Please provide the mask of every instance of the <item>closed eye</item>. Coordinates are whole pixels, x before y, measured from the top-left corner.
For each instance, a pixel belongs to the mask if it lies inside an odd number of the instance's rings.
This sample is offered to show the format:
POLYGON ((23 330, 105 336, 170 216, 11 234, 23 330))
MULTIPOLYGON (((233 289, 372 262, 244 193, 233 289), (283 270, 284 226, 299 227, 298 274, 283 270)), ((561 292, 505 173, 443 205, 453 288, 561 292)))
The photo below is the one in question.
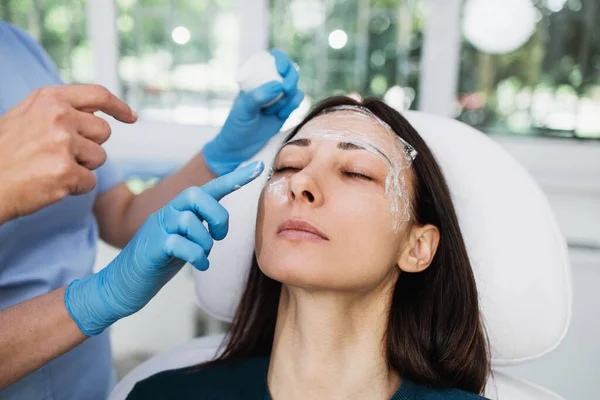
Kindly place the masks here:
MULTIPOLYGON (((349 171, 344 171, 343 169, 342 174, 347 177, 361 179, 367 181, 376 181, 371 177, 360 173, 349 171)), ((272 171, 275 173, 292 172, 297 172, 303 169, 299 167, 289 166, 284 165, 276 168, 272 171)))
POLYGON ((285 166, 281 166, 274 169, 274 173, 289 172, 297 172, 301 170, 302 168, 290 166, 287 166, 283 165, 285 166))
POLYGON ((348 171, 342 171, 342 173, 346 176, 353 178, 357 178, 362 179, 369 181, 374 181, 374 179, 369 176, 359 173, 348 171))

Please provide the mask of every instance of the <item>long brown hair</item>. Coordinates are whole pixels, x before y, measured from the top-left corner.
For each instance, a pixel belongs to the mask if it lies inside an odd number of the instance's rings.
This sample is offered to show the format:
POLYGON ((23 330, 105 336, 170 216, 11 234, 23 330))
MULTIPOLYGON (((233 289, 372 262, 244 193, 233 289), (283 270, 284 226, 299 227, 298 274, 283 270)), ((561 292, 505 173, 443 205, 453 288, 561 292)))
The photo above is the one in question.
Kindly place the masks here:
MULTIPOLYGON (((440 230, 440 242, 431 265, 422 273, 400 273, 392 296, 387 325, 386 350, 388 366, 402 377, 417 383, 438 388, 454 388, 478 394, 482 394, 490 369, 488 347, 480 315, 476 284, 449 190, 442 172, 430 149, 416 131, 402 115, 378 99, 355 100, 349 97, 339 96, 327 99, 316 106, 291 133, 290 139, 309 121, 328 109, 343 105, 361 106, 368 109, 392 128, 395 132, 417 150, 418 155, 412 165, 414 193, 411 212, 414 223, 435 225, 440 230)), ((238 358, 270 355, 273 343, 278 307, 282 284, 263 275, 254 256, 246 287, 234 318, 224 350, 216 362, 238 358)))

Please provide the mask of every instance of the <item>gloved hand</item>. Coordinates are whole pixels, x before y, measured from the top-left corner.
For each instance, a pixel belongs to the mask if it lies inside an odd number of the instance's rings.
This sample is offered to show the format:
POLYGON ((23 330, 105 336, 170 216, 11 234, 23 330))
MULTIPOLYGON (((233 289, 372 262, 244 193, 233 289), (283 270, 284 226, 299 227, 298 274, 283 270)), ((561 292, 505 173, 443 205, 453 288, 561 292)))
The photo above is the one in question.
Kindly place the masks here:
POLYGON ((234 170, 237 166, 257 153, 268 141, 272 137, 279 132, 288 116, 301 104, 305 94, 297 88, 299 74, 290 58, 280 50, 274 49, 269 52, 275 57, 277 70, 283 78, 283 82, 271 81, 248 93, 240 92, 234 102, 229 115, 220 133, 210 142, 206 144, 202 151, 208 167, 219 176, 234 170), (283 92, 283 97, 272 105, 264 109, 261 108, 275 99, 283 92))
POLYGON ((68 287, 65 294, 65 303, 69 312, 83 333, 89 336, 96 335, 118 320, 138 311, 150 301, 155 295, 181 268, 187 261, 197 269, 203 271, 210 265, 207 257, 215 240, 222 240, 228 232, 228 213, 224 207, 218 203, 221 198, 253 180, 262 173, 265 165, 261 162, 256 162, 212 181, 201 187, 193 187, 185 190, 163 208, 152 214, 118 256, 105 268, 98 273, 73 282, 68 287), (203 225, 202 220, 207 222, 209 230, 203 225))

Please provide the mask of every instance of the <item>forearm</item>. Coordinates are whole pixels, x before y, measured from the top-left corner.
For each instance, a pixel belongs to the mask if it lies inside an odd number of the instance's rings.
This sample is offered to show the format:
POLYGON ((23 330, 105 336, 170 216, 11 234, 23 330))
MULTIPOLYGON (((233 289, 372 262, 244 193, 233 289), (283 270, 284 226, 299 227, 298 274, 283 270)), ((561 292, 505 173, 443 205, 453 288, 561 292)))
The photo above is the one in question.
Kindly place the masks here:
POLYGON ((64 302, 65 288, 61 288, 0 311, 0 390, 15 382, 86 340, 87 336, 83 334, 68 312, 64 302))
POLYGON ((123 248, 131 239, 147 218, 153 213, 162 207, 184 190, 193 186, 201 186, 217 177, 208 167, 202 154, 198 153, 195 157, 179 170, 173 174, 163 179, 154 186, 138 195, 133 195, 126 188, 116 189, 113 197, 110 192, 102 196, 103 198, 99 199, 96 208, 96 213, 100 226, 100 231, 102 239, 115 246, 123 248), (123 191, 127 190, 129 196, 122 193, 117 195, 117 190, 123 191))

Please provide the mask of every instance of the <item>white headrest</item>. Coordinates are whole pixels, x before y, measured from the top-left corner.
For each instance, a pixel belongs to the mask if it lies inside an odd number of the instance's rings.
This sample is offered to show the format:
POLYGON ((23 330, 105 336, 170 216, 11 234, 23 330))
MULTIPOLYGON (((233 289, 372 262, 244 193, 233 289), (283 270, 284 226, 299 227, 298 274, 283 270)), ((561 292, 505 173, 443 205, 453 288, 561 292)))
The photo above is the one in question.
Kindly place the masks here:
MULTIPOLYGON (((482 311, 491 346, 493 363, 499 365, 519 363, 536 358, 554 349, 566 334, 571 312, 571 280, 566 245, 544 194, 523 168, 489 137, 463 123, 450 119, 409 111, 405 115, 434 153, 448 181, 476 278, 482 311)), ((230 232, 224 241, 215 243, 210 257, 211 265, 208 271, 195 274, 198 304, 209 314, 224 321, 231 320, 244 287, 254 248, 254 232, 258 197, 266 179, 265 175, 243 189, 224 198, 221 202, 230 213, 230 232)), ((253 159, 262 159, 269 168, 283 135, 278 135, 253 159)))

